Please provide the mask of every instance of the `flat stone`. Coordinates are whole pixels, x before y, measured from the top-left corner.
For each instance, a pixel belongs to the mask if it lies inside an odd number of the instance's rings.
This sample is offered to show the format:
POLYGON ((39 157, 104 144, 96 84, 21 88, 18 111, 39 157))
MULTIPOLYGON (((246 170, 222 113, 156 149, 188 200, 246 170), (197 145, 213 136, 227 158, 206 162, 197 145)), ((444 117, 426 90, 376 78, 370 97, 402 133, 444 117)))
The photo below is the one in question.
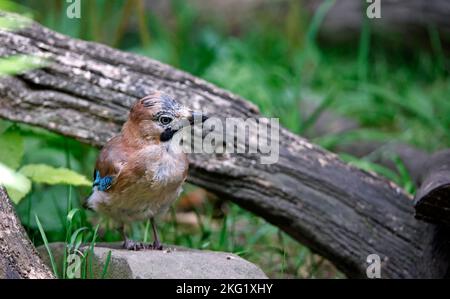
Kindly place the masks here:
MULTIPOLYGON (((136 279, 140 278, 145 279, 156 278, 161 279, 165 278, 172 279, 263 279, 267 278, 263 271, 257 266, 234 254, 223 252, 190 249, 177 246, 165 245, 165 250, 160 251, 156 250, 151 250, 131 251, 122 249, 120 243, 98 243, 94 248, 92 258, 92 273, 94 278, 101 278, 109 252, 111 251, 111 256, 107 270, 106 278, 117 279, 136 279)), ((51 243, 50 248, 58 268, 59 273, 61 273, 62 263, 64 256, 65 243, 51 243)), ((51 268, 50 262, 45 246, 39 246, 38 251, 45 263, 51 268)), ((78 260, 83 255, 79 254, 68 258, 69 264, 68 268, 70 273, 75 273, 73 265, 73 261, 78 260)), ((88 245, 80 248, 80 252, 88 253, 88 245)))

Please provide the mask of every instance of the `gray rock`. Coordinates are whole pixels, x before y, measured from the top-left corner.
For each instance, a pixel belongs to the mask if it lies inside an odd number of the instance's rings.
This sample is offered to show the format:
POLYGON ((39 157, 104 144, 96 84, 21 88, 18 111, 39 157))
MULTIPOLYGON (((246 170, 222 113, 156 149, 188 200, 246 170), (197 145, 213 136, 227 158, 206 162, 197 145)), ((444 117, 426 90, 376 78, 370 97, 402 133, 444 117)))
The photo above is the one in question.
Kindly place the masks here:
MULTIPOLYGON (((166 250, 160 251, 152 250, 134 251, 122 250, 119 243, 102 243, 96 245, 93 251, 91 267, 88 263, 87 269, 92 268, 92 273, 94 278, 101 278, 109 252, 111 250, 111 257, 107 271, 106 278, 125 279, 148 278, 191 279, 263 279, 267 277, 260 268, 238 256, 230 253, 190 249, 182 247, 166 245, 166 250)), ((64 257, 64 243, 53 243, 49 245, 57 265, 60 274, 64 257)), ((45 263, 51 267, 50 261, 45 246, 40 246, 38 251, 45 263)), ((78 260, 83 255, 79 254, 68 259, 70 266, 68 268, 70 273, 78 273, 73 270, 74 260, 78 260)), ((85 254, 90 252, 88 247, 83 247, 79 250, 85 254)), ((91 277, 88 273, 87 277, 91 277)))

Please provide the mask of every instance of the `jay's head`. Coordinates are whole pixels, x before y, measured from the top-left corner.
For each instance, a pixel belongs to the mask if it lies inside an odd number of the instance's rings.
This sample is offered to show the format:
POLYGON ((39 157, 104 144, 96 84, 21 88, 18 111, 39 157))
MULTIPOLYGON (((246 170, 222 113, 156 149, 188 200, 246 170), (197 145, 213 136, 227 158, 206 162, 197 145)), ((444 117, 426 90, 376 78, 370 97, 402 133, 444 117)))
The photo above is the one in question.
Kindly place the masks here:
POLYGON ((158 140, 162 142, 169 141, 176 132, 185 127, 192 124, 205 121, 208 118, 200 113, 194 112, 189 108, 178 103, 170 96, 160 92, 156 92, 137 101, 130 110, 129 121, 133 123, 138 129, 141 138, 158 140))

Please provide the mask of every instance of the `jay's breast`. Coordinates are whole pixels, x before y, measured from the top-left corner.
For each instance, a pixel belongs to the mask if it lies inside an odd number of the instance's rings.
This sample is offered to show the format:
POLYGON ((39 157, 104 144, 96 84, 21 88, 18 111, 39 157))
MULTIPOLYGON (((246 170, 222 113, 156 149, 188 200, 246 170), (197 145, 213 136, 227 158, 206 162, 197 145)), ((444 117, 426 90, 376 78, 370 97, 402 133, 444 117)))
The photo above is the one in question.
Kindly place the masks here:
POLYGON ((127 187, 118 192, 109 193, 109 200, 105 201, 99 210, 112 218, 122 222, 142 221, 166 212, 170 206, 177 198, 181 192, 183 183, 186 177, 187 169, 187 160, 167 159, 164 156, 157 164, 150 165, 143 175, 135 178, 127 184, 127 187))

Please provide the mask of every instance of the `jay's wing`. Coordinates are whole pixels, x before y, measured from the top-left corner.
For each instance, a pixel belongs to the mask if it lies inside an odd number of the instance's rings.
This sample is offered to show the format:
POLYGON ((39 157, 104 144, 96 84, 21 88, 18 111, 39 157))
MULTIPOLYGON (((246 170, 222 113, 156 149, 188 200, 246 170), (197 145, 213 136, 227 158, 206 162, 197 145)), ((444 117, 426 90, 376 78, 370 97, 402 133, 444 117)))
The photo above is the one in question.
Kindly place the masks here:
POLYGON ((93 188, 97 187, 98 191, 106 191, 110 189, 114 184, 117 177, 121 171, 126 160, 122 147, 121 138, 118 136, 109 141, 104 147, 101 151, 96 163, 96 166, 94 172, 93 184, 93 188))

